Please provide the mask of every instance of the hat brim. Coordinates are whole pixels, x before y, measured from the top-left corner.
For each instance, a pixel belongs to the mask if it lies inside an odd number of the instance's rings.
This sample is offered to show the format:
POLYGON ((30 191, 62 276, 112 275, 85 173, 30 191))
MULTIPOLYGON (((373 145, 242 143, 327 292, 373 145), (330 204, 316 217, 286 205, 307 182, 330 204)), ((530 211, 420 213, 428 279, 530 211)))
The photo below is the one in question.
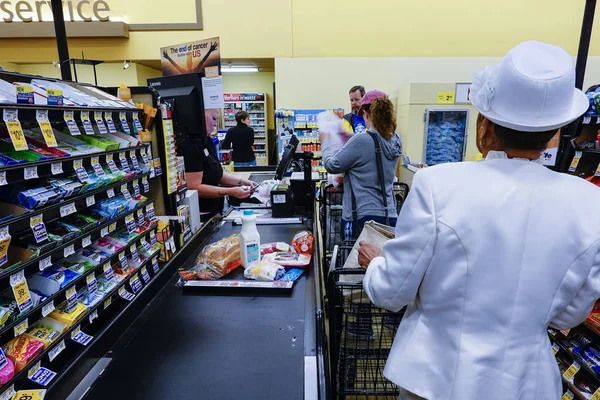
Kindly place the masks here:
POLYGON ((574 94, 572 104, 570 110, 562 114, 544 117, 544 119, 528 118, 521 116, 516 117, 513 119, 507 118, 498 114, 491 108, 487 111, 482 110, 474 104, 473 105, 481 114, 491 121, 501 126, 511 129, 524 132, 543 132, 561 128, 567 125, 583 115, 589 109, 589 98, 580 90, 574 87, 574 94))

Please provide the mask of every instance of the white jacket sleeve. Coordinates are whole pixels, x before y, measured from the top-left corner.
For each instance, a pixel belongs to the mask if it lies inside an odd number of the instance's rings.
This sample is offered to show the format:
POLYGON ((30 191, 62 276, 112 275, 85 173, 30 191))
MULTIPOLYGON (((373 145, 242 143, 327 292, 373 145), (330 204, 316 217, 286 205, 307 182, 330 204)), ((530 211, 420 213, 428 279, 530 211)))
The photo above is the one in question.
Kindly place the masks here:
POLYGON ((396 312, 414 300, 419 287, 432 258, 436 239, 436 222, 432 192, 427 180, 422 177, 422 171, 415 175, 412 188, 401 211, 396 227, 396 238, 387 242, 383 247, 384 256, 374 258, 370 264, 363 282, 364 289, 371 300, 377 306, 396 312))
MULTIPOLYGON (((600 255, 598 242, 587 251, 595 254, 592 267, 588 276, 585 282, 575 297, 568 306, 555 317, 550 326, 563 330, 572 328, 582 323, 587 318, 591 311, 595 302, 600 296, 600 255)), ((585 257, 585 253, 575 261, 580 263, 585 257)))

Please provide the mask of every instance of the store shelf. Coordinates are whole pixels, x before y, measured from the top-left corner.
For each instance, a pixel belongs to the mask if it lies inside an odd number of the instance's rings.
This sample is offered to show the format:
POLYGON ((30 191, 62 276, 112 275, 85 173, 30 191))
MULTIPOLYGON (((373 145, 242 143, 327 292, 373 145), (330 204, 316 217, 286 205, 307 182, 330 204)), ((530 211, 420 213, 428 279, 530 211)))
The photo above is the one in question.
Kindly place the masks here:
MULTIPOLYGON (((100 315, 99 311, 101 307, 105 310, 109 307, 115 307, 112 303, 114 295, 118 295, 120 289, 128 285, 131 277, 144 267, 151 263, 153 258, 160 252, 156 251, 142 263, 135 273, 130 275, 121 282, 108 294, 94 306, 89 308, 86 314, 75 324, 64 332, 43 352, 28 364, 28 368, 24 369, 13 377, 3 388, 5 392, 14 388, 14 390, 20 390, 24 384, 30 385, 32 383, 28 379, 29 372, 35 367, 38 362, 42 362, 54 349, 61 345, 61 341, 65 340, 65 346, 72 341, 71 333, 76 331, 85 329, 85 327, 93 323, 89 318, 95 314, 100 315), (105 308, 106 300, 111 299, 110 305, 105 308)), ((143 279, 139 278, 143 288, 134 295, 137 297, 148 284, 143 282, 143 279)), ((128 288, 133 292, 132 287, 128 288)), ((4 394, 2 392, 0 399, 4 394)))
POLYGON ((600 116, 583 116, 582 124, 600 124, 600 116))
POLYGON ((6 325, 0 329, 0 343, 6 343, 14 337, 14 328, 18 326, 27 319, 30 322, 35 322, 43 317, 42 310, 48 305, 52 303, 56 306, 66 300, 65 293, 73 287, 80 289, 86 286, 86 277, 97 272, 103 273, 104 266, 108 264, 112 265, 116 261, 118 261, 120 255, 124 253, 127 256, 132 255, 129 248, 132 244, 136 244, 153 230, 157 228, 157 223, 153 222, 146 230, 133 240, 127 243, 124 249, 114 254, 108 259, 88 271, 77 278, 64 288, 60 290, 20 317, 11 323, 6 325))
POLYGON ((586 375, 589 375, 596 383, 600 385, 600 377, 584 362, 581 359, 578 355, 574 353, 567 347, 557 340, 550 334, 549 336, 553 342, 557 344, 560 348, 572 358, 572 360, 576 361, 581 367, 580 371, 585 371, 586 375))
POLYGON ((37 104, 14 104, 0 103, 0 109, 8 109, 31 110, 46 110, 69 111, 103 111, 110 112, 143 112, 143 110, 136 107, 128 107, 130 108, 122 107, 123 108, 92 106, 87 107, 77 106, 60 106, 37 104))

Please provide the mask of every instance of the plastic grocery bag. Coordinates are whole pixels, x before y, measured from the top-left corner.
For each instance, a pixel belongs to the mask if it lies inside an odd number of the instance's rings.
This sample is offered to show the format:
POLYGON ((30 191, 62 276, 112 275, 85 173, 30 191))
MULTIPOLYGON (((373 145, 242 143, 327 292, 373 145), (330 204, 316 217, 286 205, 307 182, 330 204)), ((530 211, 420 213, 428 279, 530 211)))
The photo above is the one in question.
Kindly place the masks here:
MULTIPOLYGON (((343 120, 331 111, 324 111, 317 115, 317 122, 319 131, 329 135, 329 148, 335 151, 341 149, 344 145, 346 140, 344 136, 339 133, 343 131, 343 120)), ((332 184, 334 187, 338 187, 343 181, 344 173, 340 174, 328 174, 328 184, 332 184)))

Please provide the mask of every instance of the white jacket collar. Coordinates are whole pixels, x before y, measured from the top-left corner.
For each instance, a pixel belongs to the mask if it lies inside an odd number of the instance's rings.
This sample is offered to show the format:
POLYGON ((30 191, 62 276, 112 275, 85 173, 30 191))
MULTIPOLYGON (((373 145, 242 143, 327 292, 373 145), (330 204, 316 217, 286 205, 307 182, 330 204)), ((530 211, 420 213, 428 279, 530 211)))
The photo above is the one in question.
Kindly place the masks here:
POLYGON ((507 159, 516 160, 530 161, 536 163, 541 163, 540 159, 535 160, 531 160, 526 158, 509 158, 507 154, 505 152, 501 151, 489 151, 485 159, 486 161, 489 160, 507 159))

